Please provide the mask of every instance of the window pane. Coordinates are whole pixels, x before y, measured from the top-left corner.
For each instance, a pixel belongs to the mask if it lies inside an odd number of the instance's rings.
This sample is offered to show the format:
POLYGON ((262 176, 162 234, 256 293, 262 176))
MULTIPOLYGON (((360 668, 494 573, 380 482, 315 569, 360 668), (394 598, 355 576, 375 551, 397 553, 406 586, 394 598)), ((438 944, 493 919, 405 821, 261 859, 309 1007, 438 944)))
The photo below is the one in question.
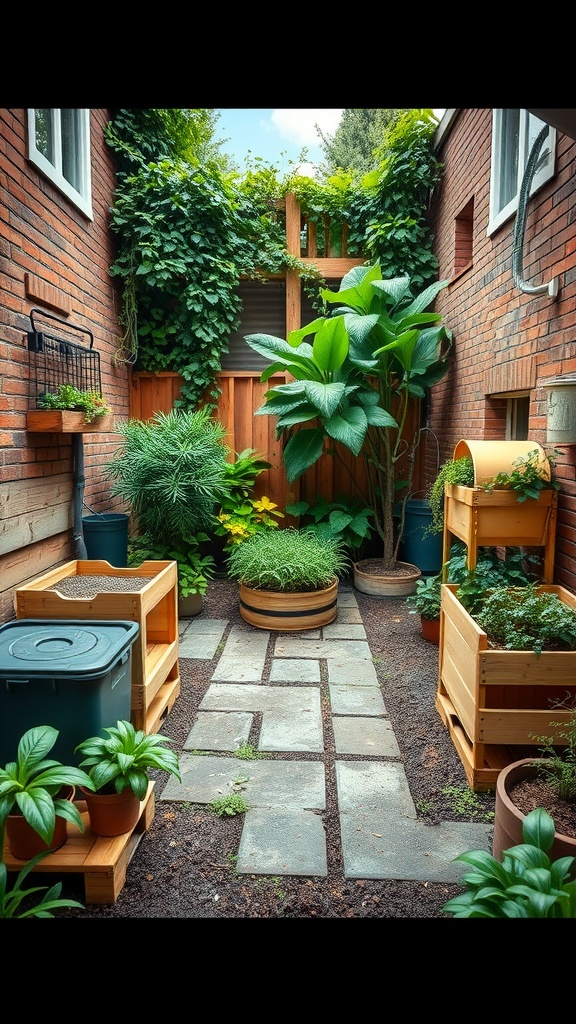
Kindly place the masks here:
POLYGON ((516 196, 518 189, 518 162, 519 140, 519 127, 520 111, 516 109, 504 109, 502 113, 501 144, 500 149, 501 158, 500 175, 500 209, 504 208, 516 196))
POLYGON ((79 116, 80 111, 76 109, 61 109, 62 162, 62 172, 64 177, 77 191, 81 192, 82 181, 81 176, 81 149, 82 129, 79 116))
POLYGON ((54 141, 53 124, 50 109, 35 109, 35 145, 39 152, 55 167, 54 141))

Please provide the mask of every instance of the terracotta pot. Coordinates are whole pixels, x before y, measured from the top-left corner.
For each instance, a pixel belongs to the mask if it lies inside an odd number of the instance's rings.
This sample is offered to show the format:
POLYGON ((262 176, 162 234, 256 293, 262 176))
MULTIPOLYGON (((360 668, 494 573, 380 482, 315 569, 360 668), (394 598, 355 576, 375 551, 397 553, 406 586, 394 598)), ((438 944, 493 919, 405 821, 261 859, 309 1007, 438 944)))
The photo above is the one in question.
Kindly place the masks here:
MULTIPOLYGON (((524 843, 522 828, 525 816, 513 803, 509 794, 511 787, 524 779, 537 777, 537 769, 533 764, 533 759, 527 758, 511 763, 499 773, 496 784, 495 814, 492 855, 501 861, 504 849, 524 843)), ((551 848, 547 854, 552 861, 565 856, 576 856, 576 839, 556 832, 555 837, 551 848)))
POLYGON ((239 607, 241 617, 250 624, 258 628, 286 632, 316 629, 332 622, 336 618, 337 612, 338 580, 336 579, 330 586, 321 590, 302 592, 283 592, 249 588, 240 581, 239 588, 239 607))
POLYGON ((121 835, 132 831, 138 822, 141 811, 140 802, 131 789, 127 788, 120 793, 106 794, 92 792, 80 786, 88 811, 91 831, 97 835, 106 837, 121 835))
POLYGON ((421 616, 421 631, 423 638, 434 644, 439 645, 440 629, 440 619, 426 619, 421 616))
MULTIPOLYGON (((19 812, 8 816, 6 823, 6 834, 11 853, 15 857, 26 862, 38 853, 57 850, 64 845, 67 839, 67 820, 56 815, 52 842, 48 845, 19 812)), ((72 802, 76 792, 74 786, 68 785, 62 787, 59 796, 72 802)))
POLYGON ((369 570, 374 561, 372 558, 355 563, 353 567, 353 582, 356 589, 365 594, 378 597, 399 597, 408 596, 416 592, 416 584, 422 575, 421 570, 413 564, 400 561, 396 564, 404 570, 403 575, 393 576, 387 576, 382 573, 375 573, 369 570))

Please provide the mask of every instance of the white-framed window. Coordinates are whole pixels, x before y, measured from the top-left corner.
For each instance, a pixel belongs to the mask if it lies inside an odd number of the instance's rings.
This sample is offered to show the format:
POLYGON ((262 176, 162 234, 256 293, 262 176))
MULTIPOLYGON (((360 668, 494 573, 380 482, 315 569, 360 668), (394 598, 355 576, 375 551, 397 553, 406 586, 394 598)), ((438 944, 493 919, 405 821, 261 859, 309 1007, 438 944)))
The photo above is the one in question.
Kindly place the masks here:
MULTIPOLYGON (((518 206, 518 198, 523 176, 532 146, 545 123, 524 109, 493 109, 490 191, 490 209, 488 231, 488 236, 515 214, 518 206)), ((542 185, 553 177, 555 170, 556 130, 548 125, 548 136, 543 145, 529 195, 534 194, 542 185)))
POLYGON ((506 440, 527 440, 529 432, 529 420, 530 396, 528 392, 520 392, 513 396, 507 398, 506 429, 506 440))
POLYGON ((90 109, 36 109, 28 109, 28 159, 83 213, 92 220, 90 141, 90 109))

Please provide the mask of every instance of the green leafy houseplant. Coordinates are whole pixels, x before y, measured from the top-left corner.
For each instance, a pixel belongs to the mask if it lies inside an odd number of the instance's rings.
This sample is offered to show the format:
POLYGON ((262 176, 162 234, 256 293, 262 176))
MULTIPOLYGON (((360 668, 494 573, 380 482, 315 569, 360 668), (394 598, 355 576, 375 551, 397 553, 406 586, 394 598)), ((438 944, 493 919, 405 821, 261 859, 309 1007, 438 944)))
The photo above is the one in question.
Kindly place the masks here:
MULTIPOLYGON (((496 489, 506 489, 515 490, 518 502, 523 502, 529 499, 537 500, 541 491, 548 489, 558 490, 560 485, 557 481, 545 477, 542 472, 542 467, 540 463, 539 450, 536 449, 515 460, 511 472, 500 472, 490 481, 480 486, 490 494, 496 489)), ((547 460, 551 467, 554 466, 558 453, 556 449, 551 453, 547 455, 547 460)))
POLYGON ((374 512, 374 526, 383 544, 382 560, 384 568, 395 568, 403 530, 403 518, 395 531, 394 512, 398 487, 410 490, 414 451, 418 443, 420 431, 407 438, 405 434, 410 400, 423 398, 429 388, 447 373, 452 336, 440 323, 440 314, 425 311, 448 282, 437 282, 413 297, 408 276, 384 280, 378 263, 370 267, 356 267, 343 277, 339 291, 321 290, 323 301, 336 306, 331 317, 320 317, 302 329, 290 333, 287 341, 263 334, 247 335, 245 340, 256 351, 270 360, 270 366, 260 375, 263 382, 280 369, 289 371, 296 379, 268 390, 259 414, 277 415, 277 436, 289 436, 282 455, 289 483, 295 481, 325 453, 339 458, 339 444, 364 459, 368 483, 366 503, 374 512), (407 467, 408 479, 398 480, 398 463, 407 467))
POLYGON ((576 918, 576 881, 568 881, 575 857, 562 857, 552 863, 547 855, 554 840, 555 830, 554 819, 542 808, 537 808, 526 815, 522 827, 524 843, 505 850, 501 862, 484 850, 470 851, 454 859, 468 865, 473 869, 463 876, 466 891, 445 903, 442 909, 457 918, 576 918))
POLYGON ((115 726, 107 727, 102 730, 107 736, 97 735, 84 740, 75 748, 83 757, 79 767, 88 769, 90 788, 97 793, 120 793, 129 788, 140 801, 144 799, 148 786, 148 769, 158 769, 167 772, 182 781, 177 754, 169 746, 171 739, 157 734, 146 734, 140 730, 136 730, 130 722, 119 720, 115 726))
POLYGON ((182 598, 195 594, 206 595, 209 580, 213 578, 215 567, 213 555, 201 553, 201 544, 209 539, 207 534, 201 532, 189 538, 186 545, 166 547, 166 544, 156 543, 147 535, 140 535, 131 539, 128 546, 128 562, 130 566, 138 566, 147 560, 173 560, 177 562, 178 585, 178 595, 182 598))
POLYGON ((303 526, 314 531, 321 537, 338 539, 342 544, 346 552, 351 556, 357 555, 363 544, 370 539, 373 532, 372 520, 374 515, 373 510, 356 499, 338 496, 332 502, 320 497, 312 506, 303 501, 287 506, 285 510, 287 514, 304 519, 303 526))
POLYGON ((63 786, 83 786, 91 791, 94 787, 86 772, 74 766, 66 766, 55 760, 47 758, 58 737, 58 730, 48 725, 31 728, 21 738, 18 744, 16 761, 8 763, 0 769, 0 850, 3 850, 8 816, 15 812, 20 813, 45 843, 50 844, 53 836, 56 816, 66 819, 84 831, 83 821, 76 805, 58 795, 63 786))
POLYGON ((105 401, 99 391, 82 391, 69 384, 59 384, 53 392, 46 392, 38 397, 37 402, 38 408, 47 410, 56 409, 82 412, 87 423, 92 422, 99 417, 112 412, 111 408, 105 401))
POLYGON ((61 898, 62 882, 57 883, 50 887, 44 886, 34 886, 25 890, 23 886, 26 878, 36 865, 47 856, 49 851, 36 854, 20 871, 10 889, 8 889, 8 872, 5 864, 0 861, 0 919, 53 918, 55 909, 68 908, 85 909, 82 903, 73 899, 61 898))
POLYGON ((340 542, 333 538, 321 538, 312 531, 288 528, 258 533, 232 548, 228 556, 228 572, 231 577, 240 581, 250 588, 286 592, 300 592, 320 590, 331 584, 347 569, 348 561, 342 550, 340 542))
POLYGON ((431 621, 439 618, 441 605, 441 596, 442 576, 439 574, 434 576, 422 577, 417 581, 415 593, 406 597, 406 602, 412 606, 411 612, 420 614, 421 617, 431 621))

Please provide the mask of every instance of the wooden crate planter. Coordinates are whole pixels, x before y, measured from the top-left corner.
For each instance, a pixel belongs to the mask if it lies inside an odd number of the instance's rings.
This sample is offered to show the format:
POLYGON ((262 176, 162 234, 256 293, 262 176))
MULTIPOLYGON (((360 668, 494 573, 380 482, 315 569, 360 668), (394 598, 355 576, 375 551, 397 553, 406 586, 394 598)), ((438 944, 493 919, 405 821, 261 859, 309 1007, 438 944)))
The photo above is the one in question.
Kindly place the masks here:
POLYGON ((175 561, 147 561, 137 568, 117 568, 102 560, 73 560, 43 574, 15 591, 16 614, 18 618, 41 619, 137 621, 141 629, 132 649, 131 720, 135 727, 149 733, 157 732, 180 693, 180 679, 178 661, 177 566, 175 561), (71 576, 100 576, 127 579, 149 577, 149 582, 132 590, 107 590, 88 597, 69 597, 49 588, 71 576))
POLYGON ((448 561, 454 536, 463 541, 468 548, 468 565, 471 570, 476 566, 478 548, 485 546, 504 546, 544 547, 543 579, 545 583, 552 583, 554 570, 556 519, 558 491, 551 489, 542 490, 537 499, 528 499, 523 502, 518 502, 516 492, 509 490, 497 490, 489 493, 479 486, 471 487, 447 484, 445 488, 444 515, 443 564, 448 561))
MULTIPOLYGON (((84 875, 85 902, 95 904, 114 903, 122 889, 125 882, 127 868, 144 833, 149 829, 154 817, 155 810, 154 791, 155 783, 150 781, 145 798, 141 802, 139 819, 133 831, 114 837, 100 837, 91 832, 85 800, 76 801, 85 827, 84 833, 67 821, 67 839, 64 845, 40 861, 32 873, 51 873, 60 876, 73 873, 84 875)), ((3 859, 9 872, 17 872, 22 869, 24 862, 13 857, 6 839, 3 859)))
MULTIPOLYGON (((532 736, 555 736, 550 720, 567 724, 571 712, 555 710, 551 705, 565 699, 568 693, 576 698, 576 652, 544 652, 496 650, 489 649, 486 635, 456 598, 457 584, 444 584, 442 588, 438 683, 436 707, 450 734, 464 767, 470 787, 476 791, 494 789, 499 770, 526 754, 518 748, 539 745, 532 736)), ((576 597, 561 586, 543 585, 538 590, 557 594, 562 601, 576 609, 576 597)), ((555 739, 559 746, 565 743, 556 733, 555 739)))

